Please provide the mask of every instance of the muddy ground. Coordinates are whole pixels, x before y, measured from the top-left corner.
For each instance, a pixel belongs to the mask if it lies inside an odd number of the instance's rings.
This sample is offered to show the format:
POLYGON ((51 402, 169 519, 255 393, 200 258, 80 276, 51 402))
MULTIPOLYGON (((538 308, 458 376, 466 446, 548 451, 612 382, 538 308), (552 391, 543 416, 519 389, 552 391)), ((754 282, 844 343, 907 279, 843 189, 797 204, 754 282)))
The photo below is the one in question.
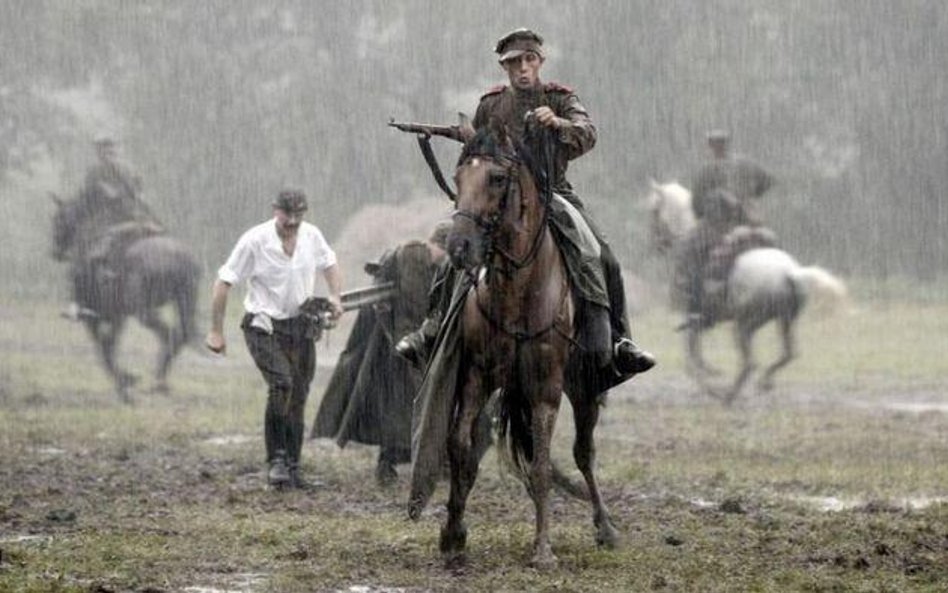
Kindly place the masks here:
MULTIPOLYGON (((857 362, 872 358, 851 343, 868 335, 831 338, 853 322, 822 322, 805 330, 805 337, 824 346, 795 364, 770 395, 748 393, 729 409, 702 395, 681 371, 677 339, 664 336, 671 321, 661 316, 641 321, 638 331, 660 355, 662 366, 612 393, 598 430, 602 487, 624 543, 618 551, 597 550, 586 504, 554 494, 553 543, 559 567, 544 573, 529 567, 533 512, 523 487, 488 453, 468 508, 469 561, 465 569, 445 570, 438 557, 438 532, 447 492, 442 486, 419 523, 406 516, 407 467, 400 466, 397 484, 379 488, 373 478, 376 449, 355 444, 341 450, 327 440, 307 441, 303 467, 316 486, 308 491, 274 492, 266 488, 262 460, 263 385, 234 329, 229 358, 219 360, 190 349, 177 364, 170 396, 151 394, 144 378, 132 406, 116 401, 80 330, 16 305, 7 305, 0 350, 0 591, 653 591, 948 591, 948 385, 938 361, 942 338, 913 351, 916 368, 908 375, 857 362)), ((310 422, 343 339, 333 335, 319 350, 320 365, 306 417, 310 422)), ((129 366, 146 370, 153 352, 147 335, 133 329, 122 350, 129 366)), ((564 407, 556 441, 556 456, 568 467, 571 427, 564 407)), ((727 367, 726 335, 717 343, 727 367)), ((866 325, 892 310, 875 311, 866 325)))

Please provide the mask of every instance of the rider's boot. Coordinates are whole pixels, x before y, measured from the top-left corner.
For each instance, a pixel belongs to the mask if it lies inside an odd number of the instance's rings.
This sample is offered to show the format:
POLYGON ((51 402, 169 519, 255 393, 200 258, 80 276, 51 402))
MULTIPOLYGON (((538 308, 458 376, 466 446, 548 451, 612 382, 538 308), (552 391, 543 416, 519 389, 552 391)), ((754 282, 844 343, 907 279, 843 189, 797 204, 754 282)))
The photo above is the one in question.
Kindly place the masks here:
POLYGON ((423 369, 431 353, 444 313, 449 308, 454 279, 450 262, 446 259, 440 266, 437 271, 428 296, 429 301, 427 314, 419 328, 402 337, 395 345, 395 351, 417 368, 423 369))
POLYGON ((395 352, 419 369, 424 367, 431 353, 438 330, 439 323, 434 317, 427 317, 419 328, 403 336, 395 345, 395 352))
POLYGON ((621 274, 621 269, 613 253, 606 243, 601 241, 602 251, 602 263, 610 304, 609 316, 613 340, 612 361, 616 371, 621 375, 632 375, 645 372, 655 366, 656 362, 654 355, 638 346, 631 338, 627 313, 624 285, 621 274))
POLYGON ((613 363, 620 374, 636 374, 646 372, 656 365, 656 361, 654 355, 647 351, 641 348, 629 338, 621 336, 614 346, 613 363))

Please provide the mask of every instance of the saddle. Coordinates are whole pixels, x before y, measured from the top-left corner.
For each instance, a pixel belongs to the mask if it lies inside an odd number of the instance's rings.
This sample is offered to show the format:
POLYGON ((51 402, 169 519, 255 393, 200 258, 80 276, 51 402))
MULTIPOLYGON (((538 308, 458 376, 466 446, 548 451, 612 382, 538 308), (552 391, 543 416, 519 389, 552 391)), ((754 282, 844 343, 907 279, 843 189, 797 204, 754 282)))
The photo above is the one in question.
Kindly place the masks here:
POLYGON ((726 234, 718 244, 712 248, 709 261, 705 270, 703 307, 704 311, 705 323, 711 324, 725 318, 727 295, 727 279, 736 260, 740 255, 752 249, 764 247, 773 247, 777 245, 777 236, 771 229, 760 226, 748 226, 742 225, 736 227, 726 234))

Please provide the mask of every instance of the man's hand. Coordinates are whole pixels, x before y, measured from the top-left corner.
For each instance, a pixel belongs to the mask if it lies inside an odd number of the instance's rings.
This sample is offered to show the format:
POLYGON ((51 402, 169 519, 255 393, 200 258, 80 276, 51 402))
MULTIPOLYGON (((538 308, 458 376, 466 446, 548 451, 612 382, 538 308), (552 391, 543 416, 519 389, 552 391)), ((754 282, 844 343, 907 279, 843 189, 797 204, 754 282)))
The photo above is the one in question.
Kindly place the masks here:
POLYGON ((223 355, 226 355, 226 343, 222 333, 211 329, 207 334, 205 340, 205 346, 212 352, 223 355))
POLYGON ((557 129, 566 121, 558 117, 550 107, 546 106, 542 106, 534 109, 534 115, 540 124, 546 127, 557 129))
POLYGON ((341 300, 340 296, 329 295, 328 300, 330 307, 330 316, 332 320, 337 320, 343 315, 344 311, 341 300))

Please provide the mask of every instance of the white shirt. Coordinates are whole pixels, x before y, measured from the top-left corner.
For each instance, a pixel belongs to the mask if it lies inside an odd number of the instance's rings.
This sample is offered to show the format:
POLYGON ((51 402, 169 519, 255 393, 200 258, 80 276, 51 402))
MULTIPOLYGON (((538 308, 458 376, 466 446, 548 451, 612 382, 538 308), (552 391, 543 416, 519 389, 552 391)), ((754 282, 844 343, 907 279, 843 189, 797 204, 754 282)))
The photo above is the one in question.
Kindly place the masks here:
POLYGON ((288 319, 298 315, 300 305, 309 297, 314 295, 317 271, 324 270, 337 263, 336 255, 316 226, 302 221, 297 233, 296 246, 292 257, 284 253, 282 241, 277 232, 275 218, 247 230, 240 238, 225 264, 218 271, 218 278, 222 281, 234 285, 246 280, 249 287, 244 302, 245 311, 252 314, 263 314, 273 319, 288 319))

